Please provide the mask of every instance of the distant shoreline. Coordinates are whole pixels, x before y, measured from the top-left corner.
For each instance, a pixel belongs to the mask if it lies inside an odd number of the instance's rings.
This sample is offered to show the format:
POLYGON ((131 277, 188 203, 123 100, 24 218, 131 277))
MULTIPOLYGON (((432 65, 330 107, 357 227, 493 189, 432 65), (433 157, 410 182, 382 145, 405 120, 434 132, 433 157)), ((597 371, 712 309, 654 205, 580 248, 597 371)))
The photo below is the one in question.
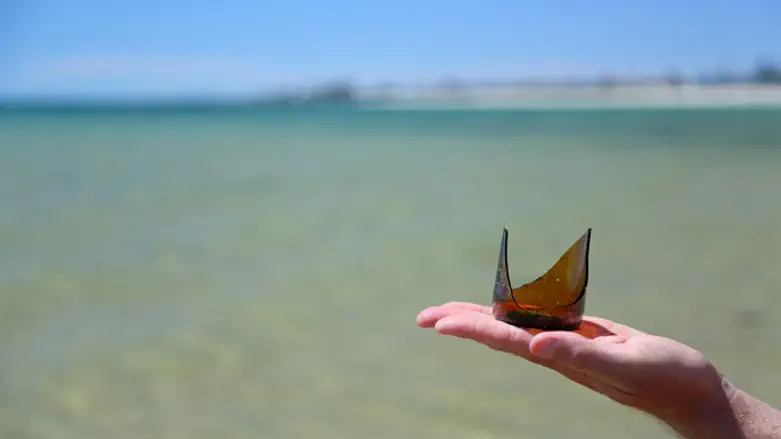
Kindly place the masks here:
POLYGON ((715 85, 652 85, 570 85, 468 86, 453 90, 432 87, 384 89, 359 88, 350 100, 307 102, 282 102, 260 98, 239 100, 197 99, 176 99, 139 101, 54 99, 21 99, 0 101, 0 111, 46 111, 89 110, 100 111, 145 110, 176 111, 252 110, 340 108, 375 110, 495 110, 615 109, 781 108, 781 85, 737 84, 715 85))
POLYGON ((437 90, 426 90, 389 96, 387 100, 377 100, 382 108, 395 109, 455 108, 498 108, 537 109, 582 108, 587 109, 610 108, 696 108, 719 107, 781 107, 781 85, 769 85, 739 84, 735 85, 688 85, 674 86, 664 85, 558 86, 475 87, 452 92, 437 90))

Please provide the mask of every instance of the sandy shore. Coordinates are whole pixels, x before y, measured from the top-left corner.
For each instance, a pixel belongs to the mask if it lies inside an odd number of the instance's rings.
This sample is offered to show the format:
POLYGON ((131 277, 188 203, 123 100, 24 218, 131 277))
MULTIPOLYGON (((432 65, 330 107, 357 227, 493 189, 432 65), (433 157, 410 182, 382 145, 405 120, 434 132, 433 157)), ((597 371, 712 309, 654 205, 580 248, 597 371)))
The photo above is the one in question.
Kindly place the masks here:
POLYGON ((740 84, 736 85, 684 85, 676 87, 667 85, 605 86, 512 86, 490 87, 468 87, 458 90, 446 90, 431 88, 398 88, 391 91, 365 90, 360 94, 362 98, 374 100, 379 99, 384 101, 383 106, 403 108, 420 108, 462 106, 491 108, 536 107, 611 107, 621 106, 644 107, 670 106, 677 107, 735 107, 781 107, 781 85, 763 85, 740 84))

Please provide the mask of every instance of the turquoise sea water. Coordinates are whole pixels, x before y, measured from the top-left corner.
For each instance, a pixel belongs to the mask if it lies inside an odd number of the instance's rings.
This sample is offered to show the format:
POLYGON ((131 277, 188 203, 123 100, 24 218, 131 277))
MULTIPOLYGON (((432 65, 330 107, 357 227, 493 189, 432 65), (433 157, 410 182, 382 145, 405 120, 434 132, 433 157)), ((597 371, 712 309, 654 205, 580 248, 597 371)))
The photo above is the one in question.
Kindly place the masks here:
POLYGON ((665 428, 540 368, 464 341, 439 337, 414 325, 415 314, 426 306, 451 300, 489 303, 502 225, 510 229, 510 267, 514 284, 541 274, 588 227, 593 227, 592 268, 587 311, 681 340, 706 352, 740 387, 781 405, 781 318, 781 110, 323 111, 0 113, 0 438, 529 438, 577 436, 581 438, 663 438, 665 428))

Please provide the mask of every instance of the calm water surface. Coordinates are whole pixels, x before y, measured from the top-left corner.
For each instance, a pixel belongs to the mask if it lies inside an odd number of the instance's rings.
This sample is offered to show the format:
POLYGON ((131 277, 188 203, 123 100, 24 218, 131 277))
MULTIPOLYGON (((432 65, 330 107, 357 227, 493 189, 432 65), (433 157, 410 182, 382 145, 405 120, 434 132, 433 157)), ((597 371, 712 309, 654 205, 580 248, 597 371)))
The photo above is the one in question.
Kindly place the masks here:
POLYGON ((657 438, 666 433, 658 424, 532 365, 461 340, 446 339, 414 326, 415 315, 422 307, 454 299, 489 303, 502 225, 510 228, 510 266, 514 284, 539 275, 588 227, 593 227, 592 270, 587 311, 679 339, 705 351, 737 384, 775 404, 781 404, 781 318, 781 112, 768 110, 540 111, 339 111, 324 112, 0 114, 0 437, 7 438, 463 438, 657 438))

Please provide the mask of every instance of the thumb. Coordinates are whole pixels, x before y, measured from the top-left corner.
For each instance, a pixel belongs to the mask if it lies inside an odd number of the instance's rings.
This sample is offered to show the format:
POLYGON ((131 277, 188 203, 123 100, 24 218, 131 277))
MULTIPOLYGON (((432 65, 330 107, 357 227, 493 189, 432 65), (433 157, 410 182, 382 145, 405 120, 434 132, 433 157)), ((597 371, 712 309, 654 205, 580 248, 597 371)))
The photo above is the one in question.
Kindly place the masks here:
POLYGON ((604 345, 597 345, 591 340, 577 333, 563 332, 548 332, 539 334, 530 341, 529 349, 532 354, 548 360, 554 364, 564 366, 581 371, 608 381, 616 381, 627 371, 622 369, 622 360, 617 353, 609 349, 604 345))

